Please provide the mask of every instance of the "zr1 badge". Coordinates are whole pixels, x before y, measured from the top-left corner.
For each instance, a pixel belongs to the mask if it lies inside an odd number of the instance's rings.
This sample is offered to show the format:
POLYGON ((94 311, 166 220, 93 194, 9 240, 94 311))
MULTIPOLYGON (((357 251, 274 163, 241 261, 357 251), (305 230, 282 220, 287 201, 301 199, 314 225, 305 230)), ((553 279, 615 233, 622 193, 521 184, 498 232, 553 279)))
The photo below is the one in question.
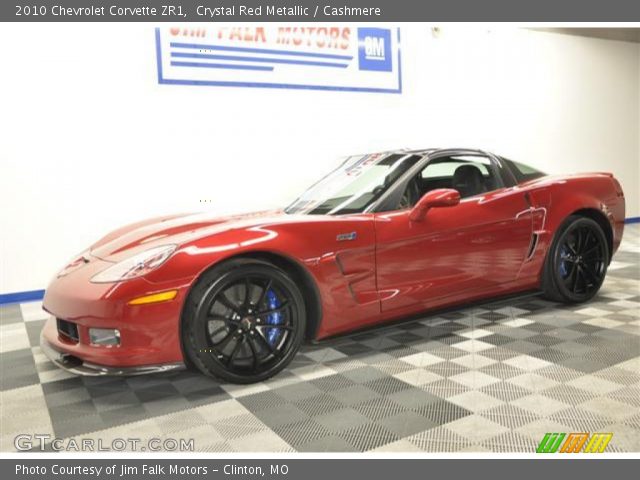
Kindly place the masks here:
POLYGON ((336 240, 339 241, 351 241, 356 239, 357 237, 357 232, 353 231, 355 232, 353 232, 338 234, 336 240))

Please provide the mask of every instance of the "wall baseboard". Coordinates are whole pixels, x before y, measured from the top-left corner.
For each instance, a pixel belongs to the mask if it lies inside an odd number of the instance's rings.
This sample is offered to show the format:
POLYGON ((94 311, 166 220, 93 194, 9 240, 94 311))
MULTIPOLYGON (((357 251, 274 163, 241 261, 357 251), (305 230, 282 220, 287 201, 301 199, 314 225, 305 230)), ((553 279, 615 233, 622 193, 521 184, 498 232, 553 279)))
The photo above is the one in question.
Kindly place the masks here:
MULTIPOLYGON (((3 305, 19 303, 37 301, 42 300, 44 294, 44 290, 34 290, 32 291, 16 292, 14 293, 0 294, 0 305, 3 305)), ((629 224, 640 223, 640 217, 630 217, 625 219, 625 224, 629 224)))
POLYGON ((29 302, 41 300, 44 296, 44 290, 35 290, 31 291, 27 291, 11 293, 4 294, 0 294, 0 305, 12 304, 17 303, 29 302))

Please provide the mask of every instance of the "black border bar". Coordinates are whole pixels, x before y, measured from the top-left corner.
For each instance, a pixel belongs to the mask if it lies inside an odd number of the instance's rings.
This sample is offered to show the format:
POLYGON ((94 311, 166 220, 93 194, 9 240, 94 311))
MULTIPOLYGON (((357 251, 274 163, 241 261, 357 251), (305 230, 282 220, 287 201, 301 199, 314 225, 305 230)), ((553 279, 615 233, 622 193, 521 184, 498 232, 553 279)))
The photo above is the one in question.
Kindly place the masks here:
POLYGON ((580 454, 557 454, 551 459, 551 455, 540 455, 540 459, 376 459, 364 457, 357 459, 254 459, 204 459, 180 460, 153 458, 143 459, 45 459, 37 460, 0 459, 0 471, 2 479, 43 480, 59 479, 72 480, 135 480, 139 479, 160 480, 211 480, 229 478, 236 480, 253 479, 307 480, 358 479, 375 480, 433 478, 472 479, 487 476, 496 479, 540 480, 554 478, 578 478, 582 480, 601 480, 605 478, 634 478, 640 462, 636 459, 600 459, 586 458, 580 454), (39 468, 38 472, 24 473, 30 468, 39 468), (125 464, 128 468, 125 475, 121 476, 125 464), (56 468, 59 473, 64 469, 65 475, 56 474, 56 468))
POLYGON ((263 22, 267 21, 286 22, 333 22, 348 21, 371 22, 403 22, 407 21, 434 22, 627 22, 640 21, 640 2, 631 0, 436 0, 276 0, 61 0, 1 0, 0 5, 0 21, 23 22, 134 22, 138 21, 169 22, 263 22))

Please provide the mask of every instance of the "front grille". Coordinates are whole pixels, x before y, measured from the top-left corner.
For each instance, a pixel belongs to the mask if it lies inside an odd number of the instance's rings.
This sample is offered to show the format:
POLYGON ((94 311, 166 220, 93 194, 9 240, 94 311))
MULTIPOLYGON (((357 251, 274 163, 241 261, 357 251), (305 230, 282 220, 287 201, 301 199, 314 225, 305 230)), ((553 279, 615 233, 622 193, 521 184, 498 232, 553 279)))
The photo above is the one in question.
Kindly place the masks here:
POLYGON ((57 329, 59 334, 65 338, 75 343, 79 342, 78 328, 76 324, 68 321, 57 318, 57 329))

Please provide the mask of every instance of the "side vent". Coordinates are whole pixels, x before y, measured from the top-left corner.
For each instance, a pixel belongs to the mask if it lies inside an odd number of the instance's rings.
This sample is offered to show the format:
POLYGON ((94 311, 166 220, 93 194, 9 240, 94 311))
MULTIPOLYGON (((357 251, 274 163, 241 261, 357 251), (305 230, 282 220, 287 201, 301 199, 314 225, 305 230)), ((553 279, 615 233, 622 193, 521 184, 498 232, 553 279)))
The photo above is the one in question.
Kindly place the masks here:
POLYGON ((539 237, 538 233, 533 233, 535 234, 532 234, 531 240, 528 251, 525 261, 527 261, 531 260, 535 252, 538 243, 539 237))

